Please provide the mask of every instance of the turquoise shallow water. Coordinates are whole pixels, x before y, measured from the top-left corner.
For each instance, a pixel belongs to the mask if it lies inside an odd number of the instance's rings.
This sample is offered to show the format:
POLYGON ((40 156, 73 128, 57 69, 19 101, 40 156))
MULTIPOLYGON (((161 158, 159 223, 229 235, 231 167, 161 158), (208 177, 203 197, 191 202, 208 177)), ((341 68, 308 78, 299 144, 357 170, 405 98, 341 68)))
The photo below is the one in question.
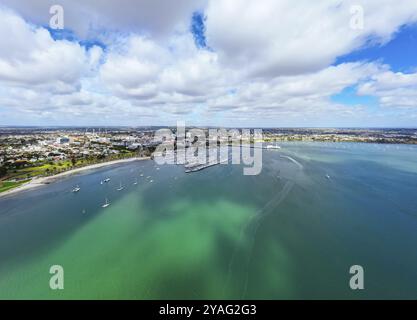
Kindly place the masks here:
POLYGON ((221 165, 187 175, 179 166, 158 166, 152 161, 142 161, 85 172, 44 187, 0 200, 0 298, 78 299, 211 299, 215 298, 252 299, 321 299, 400 298, 417 299, 417 148, 412 146, 362 144, 284 143, 281 150, 263 150, 263 172, 258 176, 244 176, 241 165, 221 165), (349 267, 358 264, 365 269, 365 291, 352 291, 349 287, 349 267), (49 267, 56 264, 64 266, 65 290, 54 291, 49 288, 49 267), (108 208, 100 208, 106 197, 112 202, 108 208), (100 185, 100 180, 108 176, 112 179, 109 184, 100 185), (74 195, 70 190, 78 184, 82 190, 74 195), (122 192, 115 191, 121 181, 125 187, 122 192))

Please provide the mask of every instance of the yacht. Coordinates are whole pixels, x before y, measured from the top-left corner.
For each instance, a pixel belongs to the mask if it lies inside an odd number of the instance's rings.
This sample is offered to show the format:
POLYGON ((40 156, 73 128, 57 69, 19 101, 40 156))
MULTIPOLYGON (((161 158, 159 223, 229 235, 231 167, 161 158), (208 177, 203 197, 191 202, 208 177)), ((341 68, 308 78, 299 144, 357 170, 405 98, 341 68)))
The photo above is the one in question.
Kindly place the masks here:
POLYGON ((105 200, 105 204, 102 205, 102 208, 105 208, 109 206, 110 204, 107 198, 105 200))
POLYGON ((117 191, 122 191, 124 188, 122 185, 121 181, 120 184, 119 188, 117 188, 117 191))
POLYGON ((281 149, 281 147, 276 144, 274 145, 268 145, 267 144, 266 149, 281 149))

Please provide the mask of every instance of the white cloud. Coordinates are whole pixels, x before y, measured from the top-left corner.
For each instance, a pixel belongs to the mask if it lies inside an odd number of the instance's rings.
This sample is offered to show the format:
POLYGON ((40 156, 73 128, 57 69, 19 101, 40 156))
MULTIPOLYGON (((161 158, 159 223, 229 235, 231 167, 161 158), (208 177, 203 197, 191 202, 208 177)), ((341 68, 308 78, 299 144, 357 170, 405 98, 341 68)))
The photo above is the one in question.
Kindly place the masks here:
POLYGON ((143 37, 135 36, 130 37, 127 41, 126 47, 110 53, 102 67, 100 73, 103 82, 112 92, 120 97, 143 100, 155 99, 161 103, 163 98, 168 102, 175 102, 180 95, 186 100, 191 97, 207 96, 217 88, 225 85, 227 74, 220 70, 217 61, 217 54, 204 50, 200 50, 195 47, 193 38, 189 34, 175 37, 165 44, 158 44, 151 40, 143 37))
POLYGON ((417 73, 406 74, 399 72, 395 73, 390 70, 383 70, 385 71, 373 75, 370 80, 362 84, 358 89, 358 94, 375 96, 379 98, 380 105, 386 107, 408 107, 417 108, 417 73))
POLYGON ((413 0, 403 0, 400 5, 390 0, 344 1, 319 1, 301 0, 297 1, 287 0, 262 0, 258 1, 246 0, 234 0, 222 1, 214 0, 209 2, 206 12, 207 18, 207 34, 208 44, 220 54, 220 61, 227 65, 233 65, 237 67, 246 66, 247 71, 250 75, 273 77, 282 75, 301 74, 320 70, 334 62, 337 57, 349 53, 370 41, 381 43, 388 41, 401 25, 417 21, 417 2, 413 0), (351 5, 363 5, 365 16, 365 23, 363 31, 350 28, 350 21, 352 17, 350 10, 351 5))
POLYGON ((349 106, 333 102, 331 97, 350 87, 358 87, 358 94, 376 96, 384 107, 416 107, 417 78, 415 74, 393 73, 388 66, 373 62, 361 62, 332 65, 336 58, 364 46, 367 42, 384 43, 391 39, 400 26, 417 20, 417 1, 404 0, 401 7, 391 0, 370 0, 362 3, 365 10, 365 29, 353 31, 350 27, 350 4, 362 4, 357 1, 280 1, 219 0, 166 2, 156 1, 63 1, 66 26, 75 30, 80 37, 98 37, 107 45, 105 49, 95 46, 89 49, 75 41, 54 40, 46 29, 38 25, 48 23, 50 1, 15 1, 1 0, 3 4, 9 5, 25 17, 27 21, 15 13, 0 8, 0 111, 12 120, 18 109, 28 119, 77 124, 100 122, 104 124, 149 124, 172 123, 173 119, 180 118, 203 124, 248 124, 305 125, 309 123, 338 125, 360 123, 375 116, 364 105, 349 106), (193 11, 205 5, 206 27, 208 49, 197 48, 189 28, 193 11))
POLYGON ((78 90, 80 78, 90 70, 97 62, 98 58, 101 54, 101 49, 94 47, 88 51, 77 43, 66 41, 54 41, 46 29, 29 25, 21 18, 6 10, 0 10, 0 81, 4 83, 14 85, 38 87, 39 89, 52 90, 58 93, 63 93, 78 90))
MULTIPOLYGON (((170 35, 175 31, 183 31, 189 27, 189 20, 192 12, 200 9, 204 6, 205 0, 177 0, 173 1, 159 0, 85 0, 81 1, 67 0, 62 0, 58 3, 64 8, 65 18, 65 28, 75 31, 78 36, 82 38, 97 37, 101 30, 146 33, 157 37, 170 35)), ((54 0, 38 0, 34 1, 20 0, 2 0, 1 3, 16 10, 26 18, 38 24, 47 25, 51 17, 49 13, 49 8, 58 2, 54 0)))
POLYGON ((209 109, 217 112, 222 111, 245 112, 250 115, 251 113, 260 115, 265 111, 271 116, 289 112, 294 113, 309 113, 322 114, 330 111, 335 112, 334 108, 329 109, 330 106, 336 106, 329 101, 331 96, 341 92, 345 88, 366 80, 380 68, 373 64, 349 63, 329 67, 319 72, 306 75, 302 75, 279 77, 267 82, 261 80, 254 82, 245 83, 235 88, 234 93, 214 98, 208 102, 209 109))

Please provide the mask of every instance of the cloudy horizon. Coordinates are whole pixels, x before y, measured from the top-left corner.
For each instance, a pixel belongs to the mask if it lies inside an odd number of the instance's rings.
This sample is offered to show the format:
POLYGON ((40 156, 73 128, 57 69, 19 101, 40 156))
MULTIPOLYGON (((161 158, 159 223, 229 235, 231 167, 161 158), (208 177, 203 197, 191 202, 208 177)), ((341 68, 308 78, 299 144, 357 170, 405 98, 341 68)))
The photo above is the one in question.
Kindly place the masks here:
POLYGON ((259 1, 240 0, 114 1, 59 1, 64 10, 64 30, 54 30, 48 25, 51 18, 50 9, 55 1, 0 0, 0 125, 77 126, 132 126, 175 125, 177 120, 185 121, 187 125, 255 127, 414 127, 417 119, 417 2, 412 0, 316 1, 263 0, 259 1), (352 21, 361 17, 361 9, 363 13, 363 23, 352 27, 352 21))

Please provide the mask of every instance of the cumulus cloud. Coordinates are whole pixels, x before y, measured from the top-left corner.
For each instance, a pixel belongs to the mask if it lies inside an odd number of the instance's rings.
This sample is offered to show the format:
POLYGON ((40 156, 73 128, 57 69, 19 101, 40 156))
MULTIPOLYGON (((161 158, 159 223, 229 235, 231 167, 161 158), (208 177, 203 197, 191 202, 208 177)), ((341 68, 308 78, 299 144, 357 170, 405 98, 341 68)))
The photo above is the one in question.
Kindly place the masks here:
MULTIPOLYGON (((62 0, 57 3, 64 8, 65 16, 65 28, 72 30, 81 38, 97 37, 101 30, 144 33, 157 37, 169 35, 176 31, 183 31, 188 28, 188 22, 189 18, 194 11, 199 10, 204 7, 205 0, 178 0, 174 1, 156 0, 142 0, 138 1, 134 0, 85 0, 81 1, 67 0, 62 0)), ((34 1, 20 0, 2 0, 1 2, 6 6, 14 9, 27 19, 33 21, 38 24, 47 25, 51 17, 49 13, 49 8, 58 2, 54 0, 38 0, 34 1)))
POLYGON ((411 108, 416 107, 417 74, 394 73, 389 66, 374 61, 334 64, 336 58, 368 45, 385 43, 395 36, 400 27, 417 21, 417 1, 403 0, 401 7, 392 0, 344 1, 277 1, 221 0, 139 1, 61 1, 65 11, 65 26, 77 34, 73 40, 56 40, 44 26, 49 22, 49 6, 56 3, 48 0, 35 1, 1 0, 8 8, 0 8, 0 112, 12 121, 17 110, 29 118, 61 123, 78 124, 101 121, 105 124, 152 124, 171 123, 178 118, 203 124, 304 125, 352 125, 375 117, 363 104, 350 106, 334 102, 332 97, 347 88, 357 88, 357 94, 377 97, 380 105, 387 108, 404 107, 411 108), (197 46, 191 30, 191 16, 198 9, 204 17, 204 45, 197 46), (364 29, 352 29, 350 25, 351 16, 350 6, 363 5, 365 16, 364 29), (91 44, 97 39, 105 44, 102 48, 91 44))
POLYGON ((101 68, 100 75, 103 82, 113 93, 121 97, 142 100, 153 99, 157 102, 178 102, 179 97, 183 97, 183 101, 195 101, 198 97, 211 95, 213 91, 226 85, 230 75, 221 70, 217 62, 217 53, 196 49, 192 35, 176 36, 164 45, 156 43, 149 39, 135 35, 129 38, 125 48, 109 53, 106 61, 101 68))
POLYGON ((332 96, 339 93, 345 88, 368 80, 371 75, 378 71, 379 65, 365 63, 349 63, 336 66, 331 66, 318 72, 305 75, 299 75, 279 77, 267 82, 261 80, 248 82, 241 85, 228 95, 218 96, 208 101, 209 111, 226 113, 230 111, 234 114, 246 114, 258 118, 268 117, 282 120, 282 116, 297 115, 303 117, 314 115, 318 117, 325 116, 330 113, 337 118, 353 111, 351 107, 347 108, 334 104, 331 100, 332 96))
POLYGON ((273 77, 282 75, 301 74, 320 70, 333 63, 337 57, 348 53, 359 48, 369 42, 378 43, 383 43, 388 41, 401 25, 417 21, 417 2, 413 0, 407 0, 401 1, 401 6, 390 0, 344 1, 318 1, 302 0, 298 1, 286 0, 262 0, 258 1, 240 0, 218 1, 214 0, 209 2, 206 12, 207 22, 207 43, 219 53, 221 61, 226 65, 247 66, 247 73, 256 76, 273 77), (363 7, 364 17, 364 29, 351 28, 351 20, 353 16, 350 9, 354 5, 363 7))
POLYGON ((28 24, 20 17, 7 10, 0 10, 0 62, 0 81, 4 83, 8 83, 19 86, 27 86, 37 87, 41 89, 50 90, 60 93, 64 93, 76 90, 80 85, 80 78, 96 65, 100 55, 102 54, 101 48, 94 47, 88 51, 77 43, 66 41, 55 41, 47 30, 41 27, 37 27, 28 24))
POLYGON ((384 70, 384 71, 373 75, 370 80, 360 85, 358 89, 358 95, 366 95, 375 96, 379 98, 380 105, 386 107, 410 107, 414 108, 417 107, 417 73, 413 73, 407 74, 400 72, 395 73, 390 70, 384 70))

